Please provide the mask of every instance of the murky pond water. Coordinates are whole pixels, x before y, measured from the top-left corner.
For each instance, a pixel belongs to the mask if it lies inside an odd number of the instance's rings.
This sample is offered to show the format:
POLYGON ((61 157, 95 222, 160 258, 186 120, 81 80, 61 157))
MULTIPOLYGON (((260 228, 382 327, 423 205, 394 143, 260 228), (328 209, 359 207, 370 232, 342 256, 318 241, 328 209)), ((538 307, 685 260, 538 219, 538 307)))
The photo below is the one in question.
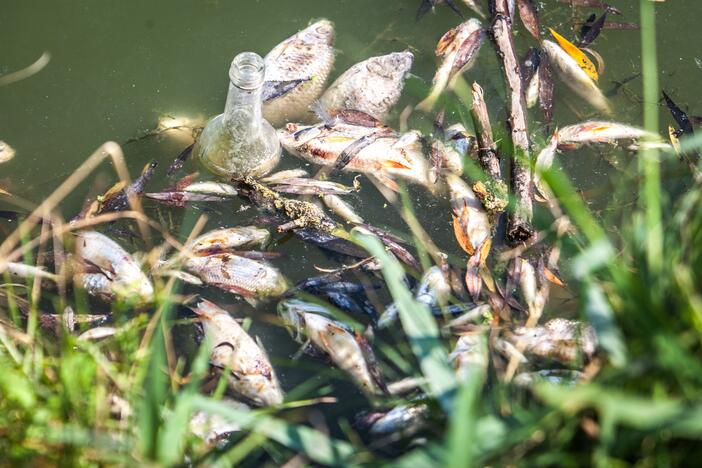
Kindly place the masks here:
MULTIPOLYGON (((102 143, 110 139, 122 144, 151 130, 162 114, 196 117, 209 116, 222 111, 227 88, 227 69, 235 53, 248 50, 263 54, 314 18, 325 17, 335 22, 337 58, 331 80, 353 64, 370 56, 407 49, 415 53, 414 76, 388 123, 396 126, 399 111, 423 98, 422 80, 429 82, 438 64, 433 53, 438 37, 461 20, 445 6, 415 23, 416 0, 318 0, 238 2, 169 0, 142 2, 40 1, 6 0, 0 10, 0 75, 24 67, 46 50, 52 55, 49 65, 35 76, 0 88, 0 137, 18 150, 14 160, 0 167, 0 185, 19 197, 38 203, 102 143)), ((696 34, 700 8, 696 0, 681 0, 662 3, 657 10, 661 85, 683 106, 689 103, 691 113, 702 113, 698 100, 702 53, 696 34)), ((577 187, 593 202, 594 209, 605 209, 618 189, 627 201, 626 164, 615 170, 606 154, 586 148, 563 156, 561 162, 577 187)), ((594 45, 607 64, 599 84, 606 93, 640 72, 639 31, 605 31, 594 45)), ((173 159, 189 142, 169 132, 123 145, 131 175, 135 176, 150 159, 159 161, 159 171, 148 187, 155 192, 171 184, 164 172, 173 159)), ((147 211, 178 234, 184 218, 189 225, 201 213, 209 214, 209 228, 247 223, 256 215, 256 209, 242 211, 243 201, 209 208, 199 204, 186 210, 166 208, 146 201, 147 211)), ((288 359, 297 348, 284 331, 264 326, 254 319, 254 328, 280 367, 279 375, 287 391, 328 367, 315 359, 304 359, 306 370, 287 371, 288 359)), ((286 256, 274 262, 295 282, 317 273, 315 266, 334 268, 340 263, 294 237, 278 236, 276 249, 286 256)), ((450 211, 446 199, 432 199, 419 188, 410 188, 417 215, 441 249, 461 256, 450 226, 450 211)), ((485 43, 475 68, 465 75, 466 81, 478 81, 485 90, 494 128, 505 120, 503 76, 491 43, 485 43)), ((387 206, 368 181, 352 202, 369 223, 400 233, 409 232, 393 208, 387 206)), ((640 78, 635 78, 611 97, 615 120, 641 124, 640 78)), ((99 193, 115 181, 114 171, 105 164, 60 206, 66 217, 78 212, 88 193, 99 193)), ((572 21, 583 21, 592 10, 576 10, 552 0, 540 2, 542 26, 552 26, 569 35, 572 21)), ((583 102, 559 84, 554 122, 562 126, 592 115, 583 102)), ((204 294, 225 304, 235 304, 236 313, 273 314, 275 304, 263 305, 257 312, 230 296, 208 289, 204 294)), ((611 0, 625 14, 612 20, 638 23, 637 1, 611 0)), ((423 131, 431 130, 431 116, 414 115, 409 123, 423 131)), ((314 171, 306 162, 285 154, 280 168, 304 167, 314 171)), ((562 300, 551 306, 571 310, 575 306, 562 291, 562 300)), ((520 26, 518 46, 535 45, 520 26)), ((14 225, 0 220, 0 236, 4 236, 14 225)), ((534 121, 531 131, 543 134, 542 125, 534 121)), ((668 114, 661 108, 662 123, 671 122, 668 114)), ((447 123, 459 122, 459 115, 448 115, 447 123)), ((0 209, 12 207, 0 198, 0 209)))

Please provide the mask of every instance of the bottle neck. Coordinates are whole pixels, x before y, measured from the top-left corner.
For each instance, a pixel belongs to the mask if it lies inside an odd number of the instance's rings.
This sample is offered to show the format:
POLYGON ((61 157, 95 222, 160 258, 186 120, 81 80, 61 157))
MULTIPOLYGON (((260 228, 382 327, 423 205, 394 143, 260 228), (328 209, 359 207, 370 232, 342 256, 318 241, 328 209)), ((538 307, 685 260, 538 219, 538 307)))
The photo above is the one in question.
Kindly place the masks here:
POLYGON ((262 87, 251 89, 243 89, 230 82, 224 113, 224 122, 229 126, 233 125, 240 126, 242 122, 249 122, 252 129, 256 129, 261 126, 262 112, 262 87))

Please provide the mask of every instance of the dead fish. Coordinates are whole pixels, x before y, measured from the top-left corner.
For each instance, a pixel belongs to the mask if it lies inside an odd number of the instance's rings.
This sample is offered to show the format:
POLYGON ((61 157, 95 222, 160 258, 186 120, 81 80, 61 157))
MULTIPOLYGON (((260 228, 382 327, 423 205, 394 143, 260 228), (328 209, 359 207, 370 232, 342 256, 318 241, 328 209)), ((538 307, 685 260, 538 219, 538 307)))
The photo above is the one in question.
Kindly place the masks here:
POLYGON ((522 77, 525 88, 525 98, 528 109, 534 107, 538 101, 540 85, 540 78, 539 69, 541 65, 541 55, 539 50, 534 47, 530 47, 524 60, 522 68, 522 77))
POLYGON ((540 38, 540 26, 538 14, 535 6, 531 0, 517 0, 516 2, 521 20, 528 32, 538 41, 540 38))
POLYGON ((459 244, 469 256, 465 280, 467 289, 473 298, 477 297, 481 289, 482 281, 479 274, 479 270, 484 264, 491 246, 491 233, 492 229, 490 219, 483 206, 473 191, 460 177, 453 174, 449 174, 445 177, 449 187, 451 204, 453 212, 453 226, 455 236, 459 244))
POLYGON ((227 253, 220 253, 207 256, 188 258, 183 265, 187 270, 196 275, 207 284, 214 286, 249 299, 260 299, 280 296, 288 289, 288 283, 286 279, 278 269, 264 261, 253 260, 240 256, 227 253))
POLYGON ((9 161, 15 157, 16 151, 7 143, 1 140, 0 141, 0 163, 4 163, 9 161))
POLYGON ((592 21, 586 22, 581 30, 581 39, 577 47, 584 47, 592 43, 599 35, 605 23, 606 18, 609 11, 610 10, 606 10, 599 18, 595 19, 591 17, 592 21))
POLYGON ((106 236, 95 231, 81 231, 76 238, 76 255, 79 265, 74 276, 74 283, 82 287, 90 294, 109 300, 115 298, 145 302, 150 302, 153 298, 154 291, 151 282, 131 255, 115 242, 106 236))
POLYGON ((417 403, 397 406, 389 411, 385 412, 370 413, 362 416, 356 420, 355 425, 360 428, 367 429, 370 434, 378 436, 398 435, 402 437, 408 437, 414 434, 426 426, 431 412, 429 406, 423 403, 417 403))
POLYGON ((171 164, 167 170, 167 175, 171 176, 171 175, 175 174, 178 170, 182 168, 185 163, 190 157, 192 155, 192 151, 196 143, 192 143, 181 151, 175 159, 171 164))
POLYGON ((317 313, 310 312, 309 303, 298 300, 285 300, 278 303, 278 312, 286 326, 298 342, 302 343, 309 340, 314 347, 328 356, 339 368, 348 373, 364 392, 371 394, 379 393, 380 388, 373 376, 375 372, 371 369, 365 356, 368 351, 362 349, 357 338, 360 338, 344 324, 317 313))
POLYGON ((370 58, 354 65, 337 78, 325 92, 320 99, 321 105, 329 112, 333 110, 350 109, 361 111, 380 121, 384 120, 391 108, 396 104, 399 99, 404 85, 404 81, 411 69, 414 57, 408 50, 370 58))
MULTIPOLYGON (((381 180, 387 186, 397 190, 397 185, 393 178, 399 177, 428 187, 428 165, 423 155, 419 132, 411 131, 399 137, 391 136, 376 139, 358 151, 342 170, 347 171, 370 173, 381 180)), ((279 138, 286 151, 316 164, 333 166, 346 148, 358 139, 382 130, 360 126, 339 123, 328 129, 324 124, 309 127, 291 123, 278 131, 279 138)))
POLYGON ((602 121, 589 121, 568 126, 561 128, 558 132, 558 149, 571 149, 587 143, 595 143, 616 144, 618 140, 636 140, 647 138, 659 141, 660 136, 642 129, 624 124, 614 122, 602 121))
POLYGON ((488 354, 487 337, 485 333, 480 332, 462 334, 457 341, 455 346, 449 356, 449 361, 453 366, 459 380, 464 382, 471 377, 472 371, 476 370, 485 375, 487 372, 488 363, 489 359, 488 354))
POLYGON ((271 237, 268 230, 252 226, 242 226, 238 227, 226 228, 210 231, 196 238, 186 246, 187 250, 195 255, 209 255, 215 253, 220 253, 237 249, 248 249, 256 247, 263 247, 270 241, 271 237))
MULTIPOLYGON (((221 442, 225 442, 232 434, 241 431, 240 425, 215 413, 209 413, 202 411, 196 411, 190 419, 188 427, 191 433, 204 441, 207 446, 218 446, 221 442)), ((237 401, 224 399, 218 403, 224 404, 238 411, 250 411, 250 408, 246 405, 237 401)))
POLYGON ((665 101, 666 105, 674 119, 678 125, 682 134, 690 136, 694 135, 694 130, 689 118, 685 112, 681 110, 663 90, 662 95, 665 101))
POLYGON ((528 387, 541 382, 546 382, 555 385, 574 386, 585 379, 585 374, 579 371, 564 369, 548 369, 531 372, 524 372, 516 375, 513 380, 514 385, 524 387, 528 387))
MULTIPOLYGON (((424 273, 417 288, 415 295, 415 300, 432 308, 441 306, 446 304, 451 294, 451 287, 446 278, 441 268, 437 266, 433 266, 424 273)), ((381 315, 378 321, 378 328, 385 328, 396 322, 399 317, 399 310, 396 304, 392 302, 381 315)))
POLYGON ((320 96, 333 65, 335 56, 333 47, 334 35, 333 23, 324 19, 312 24, 274 47, 265 57, 265 82, 294 83, 276 96, 263 103, 263 116, 276 128, 288 121, 302 121, 311 117, 309 107, 320 96))
POLYGON ((104 326, 97 326, 99 327, 92 328, 86 331, 79 335, 77 339, 80 341, 96 341, 100 340, 116 335, 119 331, 117 328, 104 326))
POLYGON ((435 52, 438 57, 442 57, 442 62, 434 76, 430 93, 422 102, 417 105, 417 109, 427 112, 431 111, 442 92, 447 88, 451 89, 456 78, 473 66, 484 37, 484 31, 479 20, 472 18, 445 33, 439 41, 435 52))
POLYGON ((278 181, 293 178, 302 178, 310 176, 307 171, 303 169, 292 169, 290 170, 284 170, 276 172, 265 177, 260 179, 260 181, 266 184, 271 185, 278 182, 278 181))
POLYGON ((20 263, 10 262, 4 265, 5 271, 9 273, 11 277, 16 277, 25 279, 37 277, 42 279, 46 279, 54 282, 58 282, 58 275, 48 272, 45 267, 41 267, 20 263))
POLYGON ((331 211, 345 220, 349 223, 354 224, 364 223, 363 218, 357 214, 352 206, 337 195, 329 194, 327 195, 323 195, 322 199, 324 203, 331 211))
POLYGON ((162 192, 144 193, 145 197, 165 204, 177 207, 185 207, 188 202, 224 202, 230 199, 224 197, 191 192, 179 191, 168 191, 166 192, 162 192))
POLYGON ((530 354, 538 357, 552 359, 565 363, 573 363, 581 356, 590 359, 594 354, 597 347, 597 339, 594 329, 590 326, 578 321, 562 319, 552 319, 542 326, 532 327, 518 327, 512 331, 505 332, 505 338, 507 342, 523 350, 526 355, 530 354))
POLYGON ((549 291, 548 283, 545 281, 543 261, 541 259, 536 267, 526 259, 522 258, 515 261, 521 261, 519 277, 519 285, 522 296, 527 306, 527 313, 530 318, 535 318, 535 322, 541 316, 547 302, 549 291))
POLYGON ((368 252, 359 246, 345 239, 321 231, 310 229, 298 229, 293 231, 295 235, 304 241, 313 244, 322 249, 332 252, 357 258, 365 258, 369 256, 368 252))
POLYGON ((228 198, 233 198, 238 195, 238 191, 232 186, 221 182, 209 181, 205 181, 203 182, 198 182, 190 184, 182 188, 182 191, 191 193, 228 198))
POLYGON ((320 180, 309 178, 290 178, 288 179, 279 179, 271 188, 280 193, 304 195, 347 195, 356 191, 355 187, 350 187, 336 182, 325 180, 320 180))
POLYGON ((562 81, 574 92, 589 103, 596 109, 605 113, 610 114, 611 110, 607 99, 597 85, 579 65, 576 61, 565 52, 562 48, 552 41, 544 40, 542 43, 542 48, 548 56, 551 67, 555 69, 562 81))
POLYGON ((283 393, 273 368, 266 354, 229 313, 213 303, 204 299, 200 299, 195 305, 189 307, 198 317, 211 346, 210 355, 210 363, 217 369, 230 371, 227 381, 229 388, 237 395, 258 406, 279 405, 283 400, 283 393))
POLYGON ((539 153, 536 159, 533 182, 536 189, 545 200, 551 199, 552 195, 550 189, 543 183, 542 174, 551 168, 558 146, 558 130, 551 137, 547 144, 539 153))

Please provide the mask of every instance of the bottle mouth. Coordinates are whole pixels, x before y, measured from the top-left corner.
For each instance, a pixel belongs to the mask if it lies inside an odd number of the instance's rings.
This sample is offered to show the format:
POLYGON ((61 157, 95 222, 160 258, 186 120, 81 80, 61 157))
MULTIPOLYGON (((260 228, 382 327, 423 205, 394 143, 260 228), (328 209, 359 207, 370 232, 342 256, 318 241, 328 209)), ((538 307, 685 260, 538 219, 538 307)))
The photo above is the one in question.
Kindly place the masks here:
POLYGON ((264 60, 258 54, 251 52, 244 52, 237 55, 232 62, 230 67, 229 74, 230 80, 233 85, 245 90, 254 90, 260 87, 264 83, 265 69, 264 60))

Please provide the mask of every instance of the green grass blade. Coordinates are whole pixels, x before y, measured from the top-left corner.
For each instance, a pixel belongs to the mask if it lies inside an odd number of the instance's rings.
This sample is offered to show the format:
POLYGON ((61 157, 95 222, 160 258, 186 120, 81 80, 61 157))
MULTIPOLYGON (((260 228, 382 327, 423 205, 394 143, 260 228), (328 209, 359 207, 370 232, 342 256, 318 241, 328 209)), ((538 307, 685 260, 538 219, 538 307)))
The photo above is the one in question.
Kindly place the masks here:
POLYGON ((414 300, 411 293, 403 283, 404 271, 398 261, 387 253, 379 239, 358 229, 351 231, 352 239, 367 250, 380 261, 384 277, 393 298, 398 307, 400 314, 401 323, 424 375, 427 379, 431 394, 438 400, 446 413, 450 414, 452 410, 453 400, 457 386, 456 376, 448 363, 448 355, 439 337, 439 329, 427 306, 414 300))
POLYGON ((356 449, 349 443, 334 439, 318 431, 306 426, 292 424, 272 417, 260 412, 250 412, 238 410, 220 402, 198 395, 192 397, 193 408, 218 415, 241 426, 243 430, 248 430, 274 440, 292 450, 301 452, 315 462, 325 465, 340 465, 347 461, 352 455, 356 453, 356 449))

